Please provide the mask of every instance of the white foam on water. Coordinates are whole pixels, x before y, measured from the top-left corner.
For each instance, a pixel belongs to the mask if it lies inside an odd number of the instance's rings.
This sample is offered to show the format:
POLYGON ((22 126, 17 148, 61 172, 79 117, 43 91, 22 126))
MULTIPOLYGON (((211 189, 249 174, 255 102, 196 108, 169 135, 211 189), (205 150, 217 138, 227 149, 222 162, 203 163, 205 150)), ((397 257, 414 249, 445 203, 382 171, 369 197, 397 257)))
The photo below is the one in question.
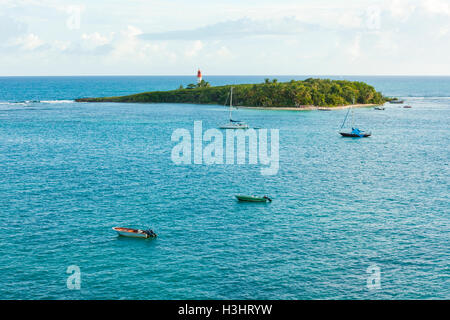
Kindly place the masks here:
POLYGON ((8 102, 2 101, 1 100, 0 105, 27 105, 27 102, 8 102))
POLYGON ((23 101, 18 101, 14 102, 8 101, 0 101, 0 110, 12 110, 18 108, 17 110, 21 109, 23 107, 27 108, 28 107, 35 106, 38 104, 59 104, 72 103, 75 101, 73 100, 44 100, 40 101, 36 100, 27 100, 23 101))
POLYGON ((55 104, 60 103, 72 103, 75 101, 73 100, 43 100, 39 102, 42 103, 55 104))
POLYGON ((406 96, 402 97, 397 97, 401 100, 439 100, 450 100, 450 97, 446 96, 416 96, 406 96))

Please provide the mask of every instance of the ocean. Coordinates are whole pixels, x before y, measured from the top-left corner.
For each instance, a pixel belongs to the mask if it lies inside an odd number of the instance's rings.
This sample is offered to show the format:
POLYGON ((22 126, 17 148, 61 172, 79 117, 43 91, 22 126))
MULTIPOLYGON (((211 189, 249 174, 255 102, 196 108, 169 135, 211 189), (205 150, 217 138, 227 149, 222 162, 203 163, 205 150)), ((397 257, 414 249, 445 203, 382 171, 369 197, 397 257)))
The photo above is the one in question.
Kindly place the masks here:
MULTIPOLYGON (((3 284, 0 288, 0 299, 450 299, 450 249, 449 171, 450 113, 450 77, 331 76, 326 78, 366 81, 385 95, 399 97, 413 108, 405 109, 398 105, 387 104, 384 112, 362 107, 354 110, 355 120, 360 128, 370 130, 373 136, 363 139, 341 138, 338 131, 347 111, 289 111, 238 109, 232 115, 255 127, 279 130, 279 169, 276 175, 261 175, 261 164, 175 164, 170 157, 175 143, 170 137, 177 128, 193 132, 194 121, 202 121, 203 129, 216 128, 228 120, 228 109, 222 105, 75 103, 75 98, 122 95, 155 90, 171 90, 196 81, 194 76, 107 76, 103 77, 0 77, 0 272, 3 284), (159 236, 155 239, 144 240, 118 237, 111 227, 151 227, 159 236), (234 194, 268 194, 273 203, 238 203, 234 194), (70 285, 73 267, 79 271, 79 288, 70 285)), ((280 81, 309 78, 305 76, 204 76, 213 85, 262 82, 266 77, 280 81)))

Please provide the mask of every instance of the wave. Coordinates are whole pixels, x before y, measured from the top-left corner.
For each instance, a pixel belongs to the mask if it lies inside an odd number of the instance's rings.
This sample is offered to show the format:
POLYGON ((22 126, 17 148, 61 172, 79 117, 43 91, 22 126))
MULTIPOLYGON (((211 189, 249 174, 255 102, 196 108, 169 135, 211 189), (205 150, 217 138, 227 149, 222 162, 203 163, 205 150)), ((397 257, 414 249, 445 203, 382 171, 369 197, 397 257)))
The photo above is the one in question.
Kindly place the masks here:
MULTIPOLYGON (((443 99, 445 100, 450 99, 450 96, 438 96, 434 95, 428 96, 422 96, 404 95, 399 95, 395 97, 409 99, 443 99)), ((394 94, 393 96, 395 96, 394 94)))
POLYGON ((12 102, 0 101, 0 105, 26 105, 29 103, 25 102, 12 102))
MULTIPOLYGON (((409 99, 445 99, 450 99, 450 96, 435 96, 437 95, 429 96, 418 96, 408 95, 410 96, 401 95, 395 96, 397 95, 392 95, 392 96, 400 98, 409 99)), ((390 94, 389 96, 391 96, 390 94)))
POLYGON ((72 103, 75 101, 73 100, 43 100, 39 102, 42 103, 53 104, 62 103, 72 103))

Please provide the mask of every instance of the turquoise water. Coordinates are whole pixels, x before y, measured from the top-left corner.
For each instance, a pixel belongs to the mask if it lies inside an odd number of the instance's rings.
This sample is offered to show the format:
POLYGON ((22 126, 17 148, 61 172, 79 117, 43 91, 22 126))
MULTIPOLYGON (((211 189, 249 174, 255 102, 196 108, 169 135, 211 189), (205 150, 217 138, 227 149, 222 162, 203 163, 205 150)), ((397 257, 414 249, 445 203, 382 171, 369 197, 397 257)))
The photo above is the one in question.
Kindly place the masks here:
MULTIPOLYGON (((280 169, 276 176, 261 176, 259 165, 174 165, 171 160, 171 133, 179 127, 193 131, 193 120, 202 120, 204 129, 215 128, 227 120, 228 110, 222 106, 159 104, 78 104, 71 101, 76 97, 125 94, 150 90, 168 90, 195 81, 192 77, 20 77, 0 79, 0 270, 3 283, 0 289, 0 299, 411 299, 450 299, 449 139, 450 135, 450 77, 343 77, 368 82, 387 95, 404 97, 411 110, 387 104, 385 112, 366 108, 354 110, 359 127, 371 129, 373 136, 366 139, 344 139, 336 133, 347 111, 311 112, 240 110, 235 115, 254 126, 280 129, 280 169), (120 238, 110 229, 114 226, 151 227, 160 235, 155 241, 120 238), (233 197, 236 193, 269 194, 275 200, 269 204, 237 203, 233 197), (78 265, 81 271, 81 290, 69 290, 66 285, 69 265, 78 265), (381 289, 369 290, 366 286, 369 265, 377 265, 381 271, 381 289)), ((206 78, 213 84, 260 82, 266 77, 216 77, 206 78)), ((278 77, 279 81, 306 77, 278 77)))

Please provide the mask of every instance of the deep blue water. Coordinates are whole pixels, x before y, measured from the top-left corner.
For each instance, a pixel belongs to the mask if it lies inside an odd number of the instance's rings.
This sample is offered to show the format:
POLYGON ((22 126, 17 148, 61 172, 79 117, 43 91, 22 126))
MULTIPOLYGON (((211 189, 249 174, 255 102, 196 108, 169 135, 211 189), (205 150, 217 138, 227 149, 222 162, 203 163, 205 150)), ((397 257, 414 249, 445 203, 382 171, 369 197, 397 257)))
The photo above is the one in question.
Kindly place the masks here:
MULTIPOLYGON (((3 284, 0 288, 0 299, 422 299, 450 299, 450 226, 449 203, 450 77, 342 77, 367 82, 386 95, 403 97, 412 109, 387 104, 385 112, 364 108, 354 110, 357 124, 372 131, 372 137, 365 139, 345 139, 336 134, 347 111, 311 112, 248 110, 240 109, 234 114, 254 127, 280 129, 280 170, 275 176, 261 176, 260 165, 175 165, 171 160, 171 133, 179 127, 193 131, 193 121, 202 119, 204 129, 215 128, 227 120, 228 110, 222 106, 159 104, 79 104, 71 101, 77 97, 118 95, 154 90, 167 90, 193 82, 194 77, 0 77, 0 269, 3 284), (151 227, 160 235, 156 240, 136 240, 117 237, 112 226, 151 227), (269 194, 275 200, 269 204, 248 204, 235 202, 234 195, 239 194, 269 194), (66 268, 75 264, 81 269, 81 290, 68 290, 66 268), (372 264, 381 269, 381 289, 370 290, 366 287, 367 269, 372 264)), ((267 76, 204 77, 213 84, 260 82, 267 76)), ((276 76, 279 81, 308 78, 304 76, 276 76)))

